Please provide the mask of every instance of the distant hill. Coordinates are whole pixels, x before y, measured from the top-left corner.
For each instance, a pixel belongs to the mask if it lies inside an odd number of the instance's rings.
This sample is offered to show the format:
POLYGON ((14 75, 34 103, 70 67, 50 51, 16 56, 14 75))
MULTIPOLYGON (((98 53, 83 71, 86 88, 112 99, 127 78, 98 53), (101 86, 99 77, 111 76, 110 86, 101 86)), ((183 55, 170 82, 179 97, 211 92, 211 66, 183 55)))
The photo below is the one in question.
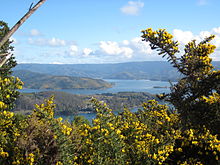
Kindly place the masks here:
MULTIPOLYGON (((163 61, 145 61, 143 62, 130 62, 126 63, 108 64, 18 64, 15 68, 15 70, 28 70, 36 72, 44 73, 52 75, 56 75, 82 77, 100 78, 105 79, 143 79, 156 80, 169 81, 167 80, 173 81, 177 80, 181 76, 176 70, 176 68, 173 68, 169 62, 163 61)), ((218 69, 220 69, 220 61, 213 61, 213 65, 218 69)))
POLYGON ((24 82, 24 87, 26 88, 39 89, 98 89, 109 88, 113 85, 101 79, 96 79, 80 77, 62 76, 57 76, 46 74, 34 72, 26 70, 15 70, 12 74, 18 77, 24 82))

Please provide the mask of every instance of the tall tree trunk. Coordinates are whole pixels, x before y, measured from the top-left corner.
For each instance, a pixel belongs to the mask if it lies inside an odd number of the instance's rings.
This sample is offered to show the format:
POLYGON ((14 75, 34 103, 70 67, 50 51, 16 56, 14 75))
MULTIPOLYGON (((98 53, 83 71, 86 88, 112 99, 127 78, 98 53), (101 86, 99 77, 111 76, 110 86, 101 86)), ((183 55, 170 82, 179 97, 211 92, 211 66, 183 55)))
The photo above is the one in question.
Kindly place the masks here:
MULTIPOLYGON (((32 14, 47 0, 40 0, 34 7, 30 7, 29 11, 14 25, 8 33, 4 36, 0 42, 0 49, 4 44, 14 33, 32 14)), ((1 58, 1 55, 0 58, 0 67, 7 61, 6 58, 6 57, 1 58)))

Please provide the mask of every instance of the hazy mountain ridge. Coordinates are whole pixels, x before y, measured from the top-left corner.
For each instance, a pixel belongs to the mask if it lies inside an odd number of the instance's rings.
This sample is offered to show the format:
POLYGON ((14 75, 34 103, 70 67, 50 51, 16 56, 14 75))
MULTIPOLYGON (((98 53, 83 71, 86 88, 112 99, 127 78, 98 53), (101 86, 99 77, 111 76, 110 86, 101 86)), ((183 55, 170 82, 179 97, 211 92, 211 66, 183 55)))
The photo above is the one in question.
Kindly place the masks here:
MULTIPOLYGON (((108 64, 18 64, 14 70, 27 70, 53 75, 60 75, 80 77, 102 78, 103 79, 141 79, 158 80, 169 81, 167 80, 175 81, 181 76, 171 64, 165 61, 145 61, 143 62, 130 62, 126 63, 108 64)), ((218 69, 220 68, 220 61, 213 61, 213 65, 218 69)))
POLYGON ((61 76, 57 76, 46 74, 34 72, 26 70, 15 70, 12 74, 20 78, 24 83, 24 88, 41 89, 98 89, 109 88, 113 85, 101 79, 94 79, 85 77, 81 77, 61 76))

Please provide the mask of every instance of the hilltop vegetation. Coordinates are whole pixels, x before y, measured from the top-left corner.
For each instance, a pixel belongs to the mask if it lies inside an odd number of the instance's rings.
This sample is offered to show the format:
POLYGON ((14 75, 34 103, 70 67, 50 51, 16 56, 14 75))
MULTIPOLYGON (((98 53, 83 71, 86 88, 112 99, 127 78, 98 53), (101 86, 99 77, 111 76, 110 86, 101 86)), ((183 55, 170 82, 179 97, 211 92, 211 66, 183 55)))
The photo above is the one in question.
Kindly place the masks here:
POLYGON ((83 77, 60 76, 54 76, 46 74, 28 71, 29 70, 15 70, 12 74, 18 77, 24 82, 24 86, 25 88, 38 89, 101 89, 108 88, 112 87, 112 84, 100 79, 95 79, 83 77))

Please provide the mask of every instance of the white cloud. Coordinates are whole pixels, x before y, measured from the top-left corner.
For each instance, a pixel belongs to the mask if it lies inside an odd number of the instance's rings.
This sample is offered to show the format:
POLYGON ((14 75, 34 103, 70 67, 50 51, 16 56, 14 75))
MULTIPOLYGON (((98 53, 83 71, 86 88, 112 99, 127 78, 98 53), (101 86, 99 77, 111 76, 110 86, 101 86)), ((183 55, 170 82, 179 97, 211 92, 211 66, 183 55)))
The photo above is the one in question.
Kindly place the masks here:
POLYGON ((33 29, 31 30, 30 31, 30 35, 33 36, 40 36, 41 34, 37 29, 33 29))
POLYGON ((154 54, 149 45, 149 43, 142 41, 142 39, 141 37, 137 37, 130 40, 123 40, 122 42, 106 41, 101 41, 99 46, 101 51, 97 51, 95 52, 100 52, 104 55, 113 55, 115 56, 115 60, 121 59, 121 61, 125 57, 130 60, 150 60, 158 58, 159 57, 155 56, 155 52, 154 54), (150 55, 151 53, 151 57, 150 55))
POLYGON ((34 38, 29 38, 28 41, 29 44, 40 46, 54 46, 52 47, 66 46, 66 41, 61 39, 55 38, 48 39, 42 38, 32 39, 34 38))
POLYGON ((216 35, 213 41, 213 43, 217 48, 218 49, 220 50, 220 35, 216 35))
POLYGON ((133 52, 134 52, 131 48, 127 47, 122 47, 123 52, 124 56, 128 58, 132 58, 133 52))
POLYGON ((121 48, 117 42, 109 41, 101 41, 99 47, 100 45, 101 50, 105 53, 109 55, 122 55, 128 58, 131 58, 133 53, 133 50, 131 48, 127 47, 123 47, 123 45, 121 48))
POLYGON ((142 8, 144 7, 144 3, 139 1, 129 1, 127 5, 124 6, 120 9, 122 13, 129 15, 138 15, 141 9, 142 8))
POLYGON ((79 48, 75 45, 71 45, 70 48, 69 54, 71 55, 75 55, 73 56, 77 55, 78 49, 79 48))
POLYGON ((212 43, 218 47, 220 47, 220 27, 216 27, 218 28, 213 28, 212 30, 208 31, 201 31, 198 35, 194 35, 191 31, 183 31, 178 29, 174 29, 173 31, 174 39, 180 42, 180 47, 181 45, 183 46, 189 42, 195 39, 197 42, 197 43, 203 40, 207 37, 208 37, 213 34, 215 34, 215 38, 212 41, 212 43))
POLYGON ((125 46, 129 45, 130 42, 128 40, 124 40, 122 41, 123 45, 127 45, 125 46))
POLYGON ((174 29, 173 31, 174 39, 180 42, 181 43, 186 44, 190 41, 194 39, 195 39, 193 33, 190 31, 183 31, 179 29, 174 29))
POLYGON ((218 28, 213 28, 213 32, 220 35, 220 27, 216 27, 218 28))
MULTIPOLYGON (((185 47, 185 43, 186 44, 190 41, 195 39, 196 41, 196 43, 198 43, 205 39, 205 38, 211 36, 209 35, 215 34, 215 38, 210 42, 213 44, 217 47, 215 50, 215 52, 210 56, 214 59, 212 60, 220 60, 220 58, 218 54, 220 53, 220 27, 216 27, 218 28, 214 28, 209 31, 202 31, 198 34, 196 35, 189 31, 183 31, 178 29, 174 29, 173 32, 173 33, 175 40, 179 41, 180 44, 179 47, 181 49, 185 47)), ((181 50, 181 54, 182 52, 184 50, 181 50)))
POLYGON ((143 42, 141 37, 135 37, 137 38, 133 38, 131 41, 131 43, 136 49, 136 51, 142 54, 152 54, 153 52, 150 47, 149 45, 150 44, 144 41, 143 42))
POLYGON ((181 43, 186 44, 190 41, 194 40, 194 39, 198 41, 198 42, 202 40, 207 37, 208 37, 213 34, 220 35, 220 27, 218 28, 214 28, 210 31, 201 31, 198 35, 194 35, 191 31, 183 31, 179 29, 174 29, 173 31, 174 39, 180 42, 181 43))
MULTIPOLYGON (((36 56, 37 61, 42 61, 41 57, 45 57, 44 58, 46 64, 46 61, 57 63, 113 63, 117 62, 140 61, 147 61, 166 60, 166 58, 163 58, 157 54, 157 51, 151 49, 148 42, 142 41, 142 37, 137 37, 130 39, 123 40, 119 42, 113 41, 100 41, 97 47, 92 47, 92 49, 88 47, 80 47, 73 42, 68 41, 60 39, 54 37, 49 39, 32 37, 34 38, 29 38, 29 43, 31 44, 43 46, 42 49, 36 50, 38 52, 36 56), (58 47, 62 45, 62 49, 58 47), (41 56, 38 55, 41 54, 41 56)), ((196 39, 198 43, 206 37, 212 34, 216 35, 212 42, 217 48, 211 56, 214 60, 220 60, 220 55, 219 57, 220 49, 220 27, 216 27, 208 31, 202 31, 196 34, 190 31, 185 31, 181 29, 173 29, 174 40, 179 41, 180 44, 179 47, 181 51, 177 56, 184 54, 184 46, 190 41, 196 39)), ((30 61, 32 62, 36 62, 35 58, 27 58, 23 57, 23 53, 19 53, 22 54, 18 56, 16 51, 16 56, 26 62, 30 61)))
POLYGON ((66 45, 66 41, 64 40, 59 39, 55 38, 50 39, 48 40, 48 44, 51 46, 65 46, 66 45))
POLYGON ((87 57, 88 56, 93 52, 93 50, 89 48, 84 48, 83 51, 83 56, 87 57))
POLYGON ((207 31, 201 31, 199 34, 200 37, 205 38, 210 36, 211 34, 211 32, 207 31))

